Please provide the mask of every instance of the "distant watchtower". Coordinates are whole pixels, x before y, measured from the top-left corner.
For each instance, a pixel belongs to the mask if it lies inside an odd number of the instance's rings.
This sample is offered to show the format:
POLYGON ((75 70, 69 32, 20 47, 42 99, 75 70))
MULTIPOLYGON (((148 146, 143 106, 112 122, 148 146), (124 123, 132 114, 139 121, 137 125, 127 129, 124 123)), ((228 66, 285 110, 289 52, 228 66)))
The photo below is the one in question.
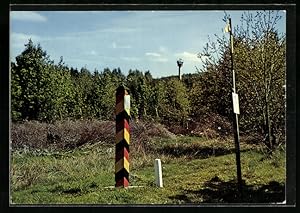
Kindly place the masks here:
POLYGON ((180 70, 183 64, 183 60, 181 58, 177 60, 177 64, 179 69, 178 71, 178 75, 180 81, 181 79, 181 71, 180 70))

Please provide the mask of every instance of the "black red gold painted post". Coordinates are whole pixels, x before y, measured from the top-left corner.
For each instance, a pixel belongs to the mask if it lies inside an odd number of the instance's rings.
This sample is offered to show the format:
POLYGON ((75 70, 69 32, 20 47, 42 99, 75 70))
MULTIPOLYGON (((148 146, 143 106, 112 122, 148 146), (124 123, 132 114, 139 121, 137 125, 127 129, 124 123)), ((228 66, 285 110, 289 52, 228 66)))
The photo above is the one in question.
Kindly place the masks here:
POLYGON ((116 141, 115 164, 115 187, 129 187, 129 154, 130 132, 129 124, 130 112, 130 96, 124 87, 121 86, 116 89, 116 141))

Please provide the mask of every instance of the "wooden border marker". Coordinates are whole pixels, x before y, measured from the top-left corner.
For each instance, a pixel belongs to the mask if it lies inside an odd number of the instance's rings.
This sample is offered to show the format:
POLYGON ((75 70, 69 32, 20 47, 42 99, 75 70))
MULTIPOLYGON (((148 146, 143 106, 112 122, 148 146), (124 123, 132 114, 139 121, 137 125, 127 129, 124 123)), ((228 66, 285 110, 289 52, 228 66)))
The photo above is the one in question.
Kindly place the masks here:
POLYGON ((129 187, 129 154, 130 132, 129 124, 130 112, 130 96, 124 87, 125 86, 119 86, 116 91, 116 135, 115 170, 115 187, 129 187))

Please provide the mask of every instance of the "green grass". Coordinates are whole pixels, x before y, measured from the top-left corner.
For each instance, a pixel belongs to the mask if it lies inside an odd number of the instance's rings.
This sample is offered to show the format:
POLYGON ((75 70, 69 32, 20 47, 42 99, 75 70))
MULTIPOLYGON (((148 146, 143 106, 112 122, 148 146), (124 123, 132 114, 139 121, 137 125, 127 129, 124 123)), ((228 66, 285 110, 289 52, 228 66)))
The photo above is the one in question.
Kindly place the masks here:
POLYGON ((130 186, 141 186, 137 188, 108 188, 114 185, 114 147, 99 145, 87 146, 67 152, 13 152, 11 164, 11 202, 17 204, 180 204, 191 203, 195 204, 204 203, 257 202, 279 202, 284 200, 285 166, 285 151, 277 151, 272 157, 266 157, 257 147, 241 144, 241 159, 243 180, 245 181, 243 198, 237 197, 236 184, 236 172, 234 146, 232 141, 210 140, 194 137, 178 137, 173 140, 156 138, 151 143, 147 150, 137 152, 131 151, 130 156, 130 186), (161 158, 163 170, 163 188, 157 188, 154 183, 154 158, 161 158))

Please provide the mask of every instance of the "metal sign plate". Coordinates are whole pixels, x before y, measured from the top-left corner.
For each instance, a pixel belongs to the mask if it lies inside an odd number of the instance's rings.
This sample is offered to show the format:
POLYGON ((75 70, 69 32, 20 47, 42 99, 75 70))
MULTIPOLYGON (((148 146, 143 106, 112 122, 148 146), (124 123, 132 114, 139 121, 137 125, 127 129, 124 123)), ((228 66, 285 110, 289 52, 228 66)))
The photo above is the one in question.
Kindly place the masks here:
POLYGON ((238 94, 236 93, 232 93, 233 105, 233 109, 234 113, 239 114, 240 114, 239 101, 238 94))

